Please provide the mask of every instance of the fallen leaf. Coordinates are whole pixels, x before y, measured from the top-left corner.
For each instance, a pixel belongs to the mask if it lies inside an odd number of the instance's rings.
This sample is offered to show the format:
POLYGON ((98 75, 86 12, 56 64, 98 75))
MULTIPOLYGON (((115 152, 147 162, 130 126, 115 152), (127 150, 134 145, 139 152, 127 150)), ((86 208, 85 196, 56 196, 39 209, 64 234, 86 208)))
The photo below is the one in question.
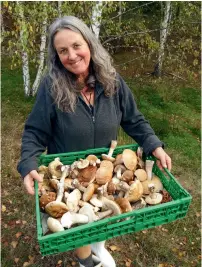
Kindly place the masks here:
POLYGON ((23 265, 23 267, 26 267, 31 265, 32 264, 28 262, 24 262, 23 265))
POLYGON ((27 223, 28 222, 23 220, 22 223, 23 225, 27 223))
POLYGON ((201 216, 201 213, 200 212, 196 212, 196 216, 199 217, 201 216))
POLYGON ((4 224, 4 228, 8 228, 8 225, 6 224, 4 224))
POLYGON ((131 267, 131 265, 132 261, 130 259, 126 259, 125 262, 125 266, 127 267, 131 267))
POLYGON ((17 241, 12 241, 11 244, 13 248, 17 248, 16 247, 18 243, 17 241))
POLYGON ((62 264, 62 260, 60 260, 56 263, 58 264, 62 264))
POLYGON ((6 211, 6 206, 4 205, 3 204, 1 209, 3 213, 4 212, 6 211))
POLYGON ((15 238, 19 238, 22 234, 22 232, 17 232, 15 236, 17 237, 15 238))
POLYGON ((115 245, 112 245, 108 247, 111 249, 109 250, 114 251, 120 251, 121 249, 115 245))
POLYGON ((16 223, 17 224, 21 224, 21 220, 17 220, 16 223))
POLYGON ((14 261, 16 263, 18 263, 19 259, 20 258, 15 258, 14 261))
POLYGON ((9 203, 12 204, 12 200, 9 200, 9 203))
POLYGON ((34 257, 29 255, 28 257, 29 259, 29 263, 33 264, 34 260, 34 257))
POLYGON ((75 266, 76 264, 77 263, 73 261, 72 263, 71 261, 71 266, 75 266))

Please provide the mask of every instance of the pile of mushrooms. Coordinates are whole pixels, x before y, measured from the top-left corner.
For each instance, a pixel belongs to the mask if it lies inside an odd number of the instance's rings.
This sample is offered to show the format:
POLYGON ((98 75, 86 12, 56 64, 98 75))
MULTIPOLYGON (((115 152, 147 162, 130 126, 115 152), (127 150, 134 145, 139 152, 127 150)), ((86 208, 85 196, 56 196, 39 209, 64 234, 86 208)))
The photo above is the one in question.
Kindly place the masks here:
MULTIPOLYGON (((39 203, 42 214, 46 215, 42 221, 43 235, 52 232, 58 232, 75 226, 92 222, 108 217, 125 213, 148 206, 167 202, 172 200, 170 196, 165 198, 165 190, 160 180, 152 171, 154 161, 147 160, 143 163, 142 156, 142 150, 139 146, 137 153, 129 149, 124 149, 122 153, 113 157, 114 150, 117 145, 117 141, 112 140, 108 154, 102 154, 100 159, 93 155, 89 155, 84 159, 80 159, 74 162, 70 165, 64 165, 59 158, 55 158, 47 167, 43 165, 39 167, 38 172, 43 178, 43 182, 39 184, 39 203)), ((166 197, 170 193, 166 192, 166 197)))

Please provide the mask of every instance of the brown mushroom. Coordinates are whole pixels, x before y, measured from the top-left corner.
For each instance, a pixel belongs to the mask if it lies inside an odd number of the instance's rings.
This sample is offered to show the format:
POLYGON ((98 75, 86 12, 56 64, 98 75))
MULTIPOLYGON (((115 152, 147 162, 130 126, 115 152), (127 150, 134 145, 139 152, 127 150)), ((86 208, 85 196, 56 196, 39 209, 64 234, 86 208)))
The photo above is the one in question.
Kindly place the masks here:
POLYGON ((43 193, 39 200, 40 208, 45 209, 45 206, 49 203, 56 200, 56 193, 54 192, 47 192, 43 193))
POLYGON ((126 191, 125 195, 124 197, 128 199, 130 203, 131 202, 134 202, 138 200, 142 197, 143 193, 143 188, 141 182, 137 179, 133 182, 132 182, 130 186, 126 183, 125 182, 121 182, 119 186, 124 190, 126 191))
POLYGON ((103 160, 108 160, 112 162, 116 161, 115 160, 115 159, 116 158, 112 157, 114 150, 115 149, 117 145, 117 141, 116 140, 112 140, 111 143, 111 144, 108 154, 103 154, 101 155, 103 160))
POLYGON ((126 182, 129 183, 129 182, 134 180, 134 176, 133 171, 129 170, 125 170, 127 171, 124 171, 121 177, 121 180, 126 182))
POLYGON ((85 182, 90 183, 88 182, 93 182, 95 180, 96 170, 97 172, 97 167, 95 166, 90 165, 85 168, 79 171, 78 178, 78 179, 80 183, 85 182))
POLYGON ((100 166, 97 171, 96 174, 95 178, 97 183, 97 184, 101 185, 105 184, 110 181, 111 181, 113 173, 113 166, 112 162, 105 160, 103 160, 100 165, 100 166))
POLYGON ((130 171, 134 171, 136 169, 137 163, 137 156, 135 152, 133 150, 129 149, 124 149, 123 154, 122 152, 122 156, 123 162, 127 169, 132 170, 130 171))
POLYGON ((138 180, 142 182, 146 180, 148 177, 146 171, 143 169, 137 169, 134 173, 134 174, 138 180))
POLYGON ((49 163, 48 168, 49 171, 51 175, 57 177, 55 178, 60 178, 62 173, 61 168, 61 167, 63 164, 60 160, 60 158, 58 157, 53 160, 53 161, 49 163))
POLYGON ((117 198, 115 201, 120 207, 122 211, 122 213, 126 213, 132 211, 132 208, 130 202, 129 203, 128 199, 124 198, 117 198))
POLYGON ((93 195, 95 191, 95 187, 93 183, 89 184, 90 185, 86 188, 81 185, 77 179, 74 179, 73 183, 75 187, 81 191, 82 193, 83 191, 83 195, 82 197, 83 201, 87 202, 88 201, 90 200, 93 195))
POLYGON ((99 158, 96 157, 98 156, 93 155, 89 154, 91 155, 88 155, 86 159, 88 160, 90 165, 95 166, 100 165, 100 161, 101 162, 99 158))
POLYGON ((116 165, 114 169, 114 173, 116 173, 116 177, 119 179, 121 179, 122 175, 124 172, 125 170, 126 172, 126 167, 124 165, 118 164, 120 165, 116 165))

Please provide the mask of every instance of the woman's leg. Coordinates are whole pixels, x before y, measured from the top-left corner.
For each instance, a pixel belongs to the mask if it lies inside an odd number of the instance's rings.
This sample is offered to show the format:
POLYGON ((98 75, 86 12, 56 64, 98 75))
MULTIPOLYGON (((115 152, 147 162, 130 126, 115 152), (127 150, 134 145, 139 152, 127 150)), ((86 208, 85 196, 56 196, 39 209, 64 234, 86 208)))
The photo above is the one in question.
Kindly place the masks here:
POLYGON ((92 260, 91 246, 89 245, 87 246, 81 247, 76 249, 75 252, 77 259, 79 262, 80 266, 85 267, 94 267, 93 258, 92 260))

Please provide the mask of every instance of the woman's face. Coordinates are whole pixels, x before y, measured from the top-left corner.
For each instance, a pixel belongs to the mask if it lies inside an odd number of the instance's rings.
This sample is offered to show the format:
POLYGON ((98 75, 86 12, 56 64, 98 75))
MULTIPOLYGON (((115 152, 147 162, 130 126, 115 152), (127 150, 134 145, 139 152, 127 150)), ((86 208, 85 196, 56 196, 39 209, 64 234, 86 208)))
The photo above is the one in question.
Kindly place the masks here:
POLYGON ((89 71, 90 58, 91 58, 89 47, 86 41, 85 41, 80 33, 77 33, 69 29, 64 29, 58 32, 57 32, 54 38, 54 45, 61 62, 66 69, 71 72, 75 74, 78 78, 81 77, 85 78, 88 75, 89 71))

